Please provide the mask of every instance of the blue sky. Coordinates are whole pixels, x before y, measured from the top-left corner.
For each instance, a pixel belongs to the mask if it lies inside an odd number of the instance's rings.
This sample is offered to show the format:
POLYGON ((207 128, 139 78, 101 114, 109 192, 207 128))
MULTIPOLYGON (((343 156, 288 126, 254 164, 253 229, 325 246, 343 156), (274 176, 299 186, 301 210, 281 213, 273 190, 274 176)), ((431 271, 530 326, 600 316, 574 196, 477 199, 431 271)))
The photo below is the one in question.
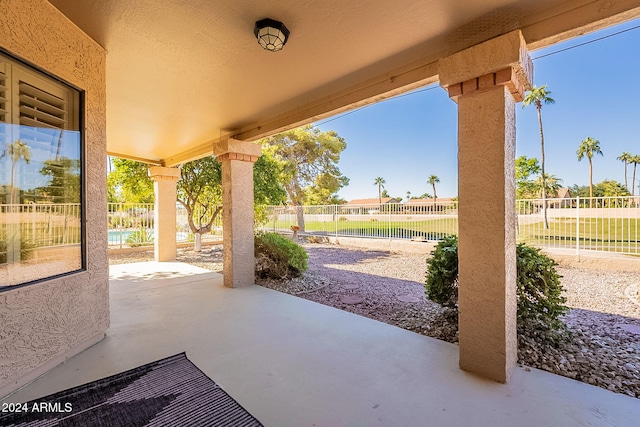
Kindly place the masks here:
MULTIPOLYGON (((624 151, 640 155, 640 60, 637 47, 640 43, 640 27, 640 19, 533 52, 535 86, 547 85, 556 103, 542 108, 545 137, 546 170, 563 180, 563 186, 588 185, 588 161, 577 162, 576 151, 581 141, 587 137, 598 138, 604 157, 594 158, 594 184, 608 178, 624 182, 623 163, 615 159, 624 151), (543 55, 593 40, 626 29, 630 31, 559 53, 535 59, 543 55)), ((386 180, 385 187, 392 196, 405 198, 408 190, 414 196, 433 191, 426 178, 433 173, 441 179, 436 189, 440 198, 457 196, 457 107, 440 87, 425 88, 364 108, 318 122, 319 129, 337 131, 348 143, 347 149, 343 153, 338 167, 350 180, 350 184, 338 193, 346 199, 377 197, 377 187, 372 184, 378 175, 386 180)), ((535 106, 524 108, 517 103, 517 156, 540 157, 540 144, 535 106)))

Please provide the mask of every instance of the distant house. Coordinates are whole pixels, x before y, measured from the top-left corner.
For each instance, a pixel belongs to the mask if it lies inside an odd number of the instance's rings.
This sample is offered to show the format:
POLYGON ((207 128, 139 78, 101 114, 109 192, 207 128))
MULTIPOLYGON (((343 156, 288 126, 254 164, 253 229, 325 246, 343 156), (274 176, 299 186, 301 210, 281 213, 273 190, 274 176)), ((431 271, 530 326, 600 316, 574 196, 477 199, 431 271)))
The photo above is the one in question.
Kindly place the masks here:
POLYGON ((341 210, 345 213, 356 214, 373 214, 378 213, 383 210, 385 205, 390 205, 399 203, 401 200, 396 198, 385 197, 381 198, 354 199, 341 206, 341 210))
MULTIPOLYGON (((548 195, 547 200, 547 206, 550 208, 567 208, 575 206, 575 201, 573 197, 569 188, 564 187, 558 189, 557 195, 548 195)), ((542 200, 535 201, 535 206, 542 206, 542 200)))
POLYGON ((411 199, 403 204, 405 213, 441 213, 457 207, 457 201, 451 198, 437 198, 435 199, 432 198, 428 199, 411 199))
POLYGON ((558 189, 558 192, 549 205, 555 208, 559 208, 572 207, 574 204, 573 197, 569 188, 564 187, 558 189))

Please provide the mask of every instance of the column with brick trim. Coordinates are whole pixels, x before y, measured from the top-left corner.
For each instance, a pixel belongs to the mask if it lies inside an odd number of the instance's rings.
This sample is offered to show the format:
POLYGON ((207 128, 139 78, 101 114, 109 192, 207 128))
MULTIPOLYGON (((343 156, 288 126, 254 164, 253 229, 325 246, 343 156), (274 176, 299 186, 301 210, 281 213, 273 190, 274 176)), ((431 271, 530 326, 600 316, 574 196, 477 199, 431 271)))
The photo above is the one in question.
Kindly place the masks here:
POLYGON ((529 89, 533 68, 521 32, 516 30, 442 59, 439 64, 440 83, 458 105, 459 286, 459 348, 461 368, 500 382, 507 381, 517 362, 515 220, 515 103, 521 101, 525 90, 529 89))
POLYGON ((156 166, 149 168, 148 174, 154 181, 155 204, 154 208, 154 257, 155 261, 172 261, 176 259, 177 252, 176 235, 176 204, 177 182, 180 177, 180 170, 176 168, 171 168, 156 166))
POLYGON ((253 166, 261 153, 261 148, 258 144, 231 139, 225 139, 213 145, 213 152, 222 165, 223 229, 223 269, 225 286, 234 288, 254 284, 255 279, 254 238, 254 201, 253 166))

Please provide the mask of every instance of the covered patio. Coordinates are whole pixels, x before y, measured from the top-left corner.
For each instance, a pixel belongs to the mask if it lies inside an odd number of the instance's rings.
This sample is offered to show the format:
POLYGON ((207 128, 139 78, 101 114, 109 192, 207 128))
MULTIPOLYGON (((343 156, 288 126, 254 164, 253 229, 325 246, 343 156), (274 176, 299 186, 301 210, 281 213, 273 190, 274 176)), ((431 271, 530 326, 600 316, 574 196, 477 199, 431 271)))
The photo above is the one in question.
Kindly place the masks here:
POLYGON ((171 355, 185 351, 188 358, 220 385, 266 426, 415 426, 419 425, 450 426, 502 426, 529 425, 533 426, 634 425, 640 416, 640 407, 636 399, 538 370, 517 367, 506 386, 459 370, 457 362, 457 346, 379 322, 258 286, 231 289, 224 287, 221 275, 184 263, 152 263, 112 265, 110 276, 111 326, 104 340, 71 359, 34 383, 10 397, 10 401, 25 401, 110 375, 171 355))
POLYGON ((28 281, 17 277, 0 292, 0 398, 15 391, 51 370, 46 376, 13 396, 12 400, 35 397, 182 351, 268 425, 415 425, 427 420, 443 425, 493 424, 600 424, 603 419, 624 426, 639 418, 637 400, 540 372, 517 368, 515 232, 515 110, 534 80, 530 51, 640 16, 640 1, 570 0, 402 1, 398 3, 330 0, 321 2, 226 0, 212 1, 50 0, 4 0, 0 9, 0 42, 3 88, 15 85, 13 102, 2 91, 5 124, 40 131, 40 126, 75 132, 78 151, 79 241, 74 243, 79 265, 48 275, 47 264, 22 264, 19 244, 13 244, 10 262, 38 274, 28 281), (261 152, 258 139, 437 82, 458 107, 460 315, 458 347, 254 286, 252 167, 261 152), (222 162, 224 218, 224 276, 205 274, 171 263, 176 254, 176 188, 181 164, 213 154, 222 162), (107 255, 106 153, 147 163, 155 185, 155 263, 138 266, 145 278, 124 267, 109 271, 107 255), (253 35, 254 23, 267 17, 282 20, 291 30, 290 40, 281 52, 264 52, 253 35), (19 103, 25 93, 38 92, 34 105, 53 98, 44 88, 54 84, 72 92, 76 101, 47 106, 55 114, 74 116, 73 129, 59 116, 46 126, 34 119, 51 115, 19 103), (32 84, 9 77, 13 69, 30 75, 32 84), (74 103, 73 115, 63 108, 74 103))

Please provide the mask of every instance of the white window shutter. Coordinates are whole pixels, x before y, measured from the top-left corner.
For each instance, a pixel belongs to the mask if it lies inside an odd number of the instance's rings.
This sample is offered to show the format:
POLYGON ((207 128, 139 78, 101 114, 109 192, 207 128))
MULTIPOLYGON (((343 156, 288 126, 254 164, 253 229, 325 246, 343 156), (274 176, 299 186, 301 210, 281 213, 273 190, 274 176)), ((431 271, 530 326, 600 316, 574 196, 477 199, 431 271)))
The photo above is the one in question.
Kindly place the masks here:
POLYGON ((18 123, 23 126, 28 126, 52 129, 68 129, 70 113, 69 108, 69 90, 65 87, 43 79, 25 69, 14 67, 12 78, 14 95, 18 96, 12 101, 14 123, 18 123))
POLYGON ((4 62, 0 61, 0 123, 8 123, 10 120, 10 108, 11 102, 10 100, 11 96, 9 86, 10 88, 10 65, 4 62))
POLYGON ((38 127, 63 129, 67 128, 67 104, 65 100, 35 87, 28 83, 21 81, 19 85, 19 96, 20 104, 19 108, 20 120, 20 125, 38 127))

